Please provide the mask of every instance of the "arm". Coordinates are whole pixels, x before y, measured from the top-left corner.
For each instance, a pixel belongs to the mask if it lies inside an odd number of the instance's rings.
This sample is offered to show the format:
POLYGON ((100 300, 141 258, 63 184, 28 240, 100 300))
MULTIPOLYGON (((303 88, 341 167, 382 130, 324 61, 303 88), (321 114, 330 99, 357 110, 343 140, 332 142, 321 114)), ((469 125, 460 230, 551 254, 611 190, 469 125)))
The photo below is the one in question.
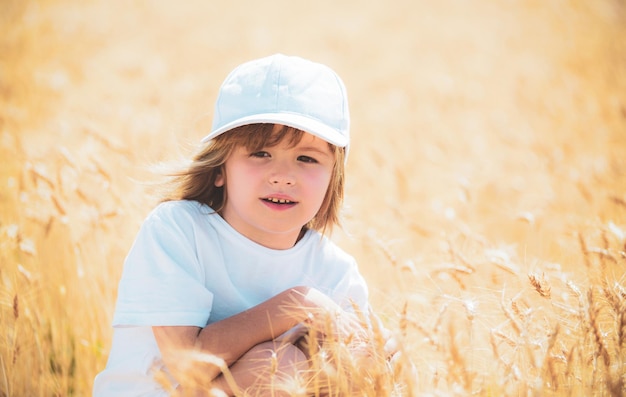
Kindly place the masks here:
POLYGON ((218 357, 229 367, 254 346, 274 339, 303 321, 311 321, 313 313, 341 313, 340 309, 332 300, 313 288, 303 287, 296 287, 285 291, 250 309, 202 328, 191 326, 154 326, 153 331, 163 357, 164 362, 175 378, 182 384, 184 379, 194 383, 205 384, 219 376, 221 372, 220 367, 214 364, 181 360, 181 351, 198 351, 218 357))

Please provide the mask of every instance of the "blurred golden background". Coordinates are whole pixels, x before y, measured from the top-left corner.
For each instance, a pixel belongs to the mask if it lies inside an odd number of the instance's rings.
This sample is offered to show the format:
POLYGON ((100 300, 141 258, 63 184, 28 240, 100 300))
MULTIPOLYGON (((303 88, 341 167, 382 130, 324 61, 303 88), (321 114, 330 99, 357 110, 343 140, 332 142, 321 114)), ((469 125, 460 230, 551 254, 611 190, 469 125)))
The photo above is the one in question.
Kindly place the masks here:
POLYGON ((144 216, 156 202, 145 182, 154 180, 151 165, 187 156, 209 126, 216 91, 228 72, 241 62, 278 52, 301 56, 330 65, 343 77, 351 99, 352 139, 343 227, 332 236, 357 259, 371 287, 372 303, 390 329, 398 335, 406 358, 416 369, 396 368, 395 389, 379 391, 377 395, 621 395, 626 392, 626 252, 626 4, 619 0, 408 1, 201 1, 1 0, 0 13, 0 396, 90 395, 92 377, 105 366, 111 335, 110 323, 123 259, 144 216))

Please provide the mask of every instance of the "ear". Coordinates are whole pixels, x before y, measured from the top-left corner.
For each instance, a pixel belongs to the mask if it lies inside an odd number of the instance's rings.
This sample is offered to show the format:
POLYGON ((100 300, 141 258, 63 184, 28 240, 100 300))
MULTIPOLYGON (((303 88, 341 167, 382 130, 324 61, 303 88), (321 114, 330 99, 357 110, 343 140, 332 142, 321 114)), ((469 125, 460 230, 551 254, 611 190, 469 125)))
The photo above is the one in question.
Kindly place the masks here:
POLYGON ((219 172, 216 177, 214 184, 215 187, 223 187, 225 183, 225 179, 223 173, 224 172, 219 172))

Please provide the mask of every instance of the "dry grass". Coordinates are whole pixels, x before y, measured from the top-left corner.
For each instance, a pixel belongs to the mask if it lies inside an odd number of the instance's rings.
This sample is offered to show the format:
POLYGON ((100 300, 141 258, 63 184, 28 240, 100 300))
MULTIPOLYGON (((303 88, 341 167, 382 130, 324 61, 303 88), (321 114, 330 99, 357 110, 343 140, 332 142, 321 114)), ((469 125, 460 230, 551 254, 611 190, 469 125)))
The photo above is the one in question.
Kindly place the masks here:
POLYGON ((226 2, 118 2, 57 0, 39 1, 3 0, 0 16, 0 396, 89 395, 93 377, 105 364, 111 336, 110 324, 122 261, 142 219, 154 203, 139 181, 150 179, 146 165, 176 158, 201 136, 220 80, 238 62, 277 51, 295 53, 331 64, 344 78, 351 96, 354 140, 349 161, 345 232, 336 232, 335 239, 356 256, 372 289, 372 302, 397 338, 403 355, 390 367, 374 365, 365 373, 346 357, 341 363, 356 383, 339 382, 332 393, 339 396, 355 385, 370 396, 537 395, 556 396, 625 395, 626 389, 626 135, 626 7, 618 0, 427 2, 334 2, 294 3, 277 0, 235 9, 226 2))

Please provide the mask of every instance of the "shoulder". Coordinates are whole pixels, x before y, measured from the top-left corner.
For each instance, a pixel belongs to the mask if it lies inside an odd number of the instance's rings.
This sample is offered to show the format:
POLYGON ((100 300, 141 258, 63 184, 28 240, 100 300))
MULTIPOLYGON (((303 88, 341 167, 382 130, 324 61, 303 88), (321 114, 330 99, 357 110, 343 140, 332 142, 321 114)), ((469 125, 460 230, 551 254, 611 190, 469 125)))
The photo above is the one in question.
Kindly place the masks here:
POLYGON ((168 201, 160 203, 152 210, 148 216, 148 219, 153 218, 169 218, 181 216, 194 216, 214 213, 214 210, 208 206, 192 200, 177 200, 173 201, 168 201))
POLYGON ((187 200, 179 200, 177 201, 169 201, 160 203, 150 212, 146 218, 146 223, 154 223, 181 224, 192 222, 193 223, 198 221, 206 215, 216 212, 208 206, 195 201, 187 200))
POLYGON ((149 234, 156 233, 163 236, 182 235, 190 237, 195 235, 201 231, 205 233, 216 228, 211 219, 214 218, 211 214, 215 214, 214 210, 208 206, 195 201, 185 200, 169 201, 160 203, 154 208, 150 212, 146 217, 140 229, 140 233, 149 234))
POLYGON ((303 241, 310 250, 321 256, 321 258, 324 262, 339 263, 348 266, 356 266, 356 262, 353 256, 345 251, 328 237, 315 230, 308 230, 303 241))

